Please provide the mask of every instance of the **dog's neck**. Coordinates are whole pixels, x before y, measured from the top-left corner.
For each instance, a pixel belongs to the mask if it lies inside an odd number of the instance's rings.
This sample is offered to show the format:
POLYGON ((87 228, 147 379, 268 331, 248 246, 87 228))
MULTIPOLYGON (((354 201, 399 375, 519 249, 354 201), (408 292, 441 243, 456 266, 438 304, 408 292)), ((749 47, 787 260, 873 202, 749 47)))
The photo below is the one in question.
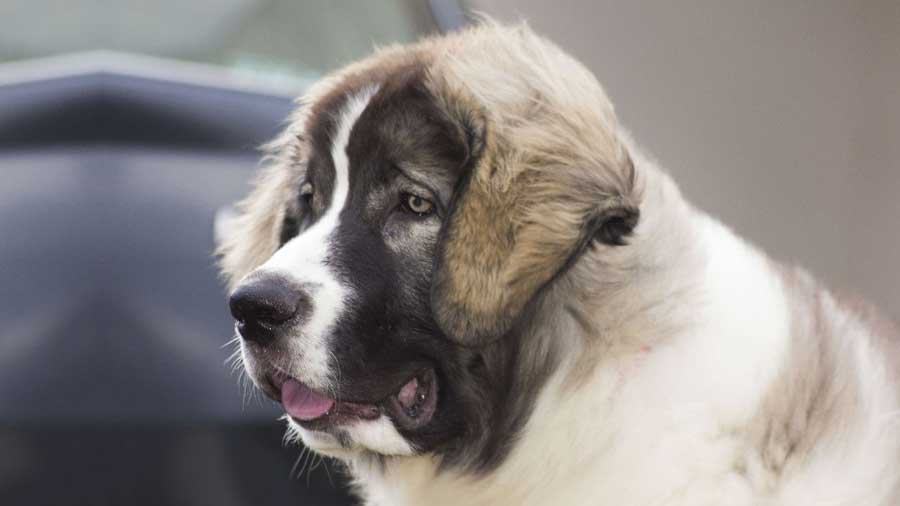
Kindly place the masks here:
MULTIPOLYGON (((679 189, 669 176, 649 161, 637 155, 635 163, 641 194, 640 221, 625 246, 608 247, 602 253, 602 262, 583 262, 575 266, 570 274, 550 296, 555 301, 548 305, 548 310, 575 324, 569 333, 582 341, 579 346, 599 349, 605 358, 642 353, 692 320, 691 306, 685 302, 698 297, 698 280, 702 279, 708 256, 703 237, 706 218, 685 201, 679 189)), ((545 319, 557 330, 561 323, 558 317, 545 319)), ((595 366, 600 357, 593 356, 595 366)))

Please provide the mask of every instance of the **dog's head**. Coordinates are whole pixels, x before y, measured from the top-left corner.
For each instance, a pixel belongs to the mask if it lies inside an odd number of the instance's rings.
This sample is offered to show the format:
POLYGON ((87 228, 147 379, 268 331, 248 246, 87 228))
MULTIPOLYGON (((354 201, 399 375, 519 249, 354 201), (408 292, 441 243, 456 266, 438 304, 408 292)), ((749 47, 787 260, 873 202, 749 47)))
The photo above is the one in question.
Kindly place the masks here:
POLYGON ((304 98, 288 129, 271 147, 273 153, 253 193, 239 205, 239 215, 222 225, 219 254, 232 291, 229 302, 240 334, 244 365, 257 385, 284 408, 305 444, 323 453, 342 456, 363 452, 398 456, 430 451, 451 458, 465 455, 484 464, 504 452, 559 354, 544 326, 551 287, 564 281, 576 264, 626 243, 638 220, 638 194, 633 165, 618 135, 615 117, 601 88, 585 68, 527 29, 485 26, 410 46, 389 48, 320 82, 304 98))

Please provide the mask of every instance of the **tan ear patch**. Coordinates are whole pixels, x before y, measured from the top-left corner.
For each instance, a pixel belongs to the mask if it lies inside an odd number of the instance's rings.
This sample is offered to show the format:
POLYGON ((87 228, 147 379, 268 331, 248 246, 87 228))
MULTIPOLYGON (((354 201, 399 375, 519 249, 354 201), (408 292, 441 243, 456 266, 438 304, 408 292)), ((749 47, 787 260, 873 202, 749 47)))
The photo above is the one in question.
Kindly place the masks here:
POLYGON ((578 173, 590 173, 593 168, 550 166, 522 171, 511 177, 508 163, 522 163, 497 157, 488 139, 485 154, 473 170, 470 180, 463 188, 445 229, 434 278, 432 303, 439 323, 450 337, 464 344, 479 344, 501 337, 507 333, 539 290, 564 269, 572 258, 592 240, 596 224, 607 216, 617 217, 626 214, 635 221, 638 213, 636 204, 578 173))
POLYGON ((481 334, 493 334, 503 329, 497 327, 498 319, 505 320, 502 314, 508 305, 508 295, 502 275, 507 260, 515 242, 513 223, 503 218, 513 204, 511 195, 496 188, 486 173, 490 172, 489 162, 491 155, 485 152, 478 166, 474 167, 468 181, 458 191, 462 192, 445 227, 433 283, 433 307, 439 322, 451 337, 469 336, 465 340, 480 340, 481 334))
POLYGON ((624 149, 609 151, 617 155, 601 161, 573 153, 561 155, 552 151, 553 147, 539 146, 531 151, 496 136, 497 126, 472 102, 462 99, 451 101, 445 97, 443 101, 456 121, 469 122, 463 129, 476 134, 468 140, 477 147, 457 191, 456 199, 444 227, 433 279, 432 306, 437 320, 449 337, 463 344, 477 344, 490 341, 506 334, 538 291, 563 269, 597 230, 591 228, 607 217, 628 217, 627 225, 633 228, 638 215, 634 183, 634 167, 624 149))
POLYGON ((594 235, 593 226, 606 225, 599 237, 608 248, 627 243, 625 237, 637 223, 640 195, 634 171, 611 104, 593 74, 561 50, 524 27, 506 28, 490 25, 447 39, 430 69, 430 86, 451 117, 462 119, 481 116, 484 120, 481 156, 467 170, 443 230, 433 278, 432 303, 437 321, 450 338, 462 343, 476 344, 501 337, 515 324, 537 293, 572 261, 594 235))

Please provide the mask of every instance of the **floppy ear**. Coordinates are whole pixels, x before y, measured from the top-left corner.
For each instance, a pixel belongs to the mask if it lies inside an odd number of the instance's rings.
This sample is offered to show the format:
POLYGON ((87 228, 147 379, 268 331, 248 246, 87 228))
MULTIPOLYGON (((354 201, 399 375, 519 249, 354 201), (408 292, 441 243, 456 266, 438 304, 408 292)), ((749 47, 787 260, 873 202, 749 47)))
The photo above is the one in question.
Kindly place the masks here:
POLYGON ((634 185, 634 168, 624 148, 604 167, 567 166, 559 161, 538 157, 531 159, 512 149, 500 147, 492 136, 493 129, 484 116, 467 114, 460 120, 470 146, 470 156, 459 182, 439 239, 432 285, 431 301, 436 320, 449 338, 462 345, 482 345, 504 336, 521 316, 527 305, 541 289, 567 268, 592 243, 607 247, 622 246, 638 222, 639 210, 631 191, 634 185))

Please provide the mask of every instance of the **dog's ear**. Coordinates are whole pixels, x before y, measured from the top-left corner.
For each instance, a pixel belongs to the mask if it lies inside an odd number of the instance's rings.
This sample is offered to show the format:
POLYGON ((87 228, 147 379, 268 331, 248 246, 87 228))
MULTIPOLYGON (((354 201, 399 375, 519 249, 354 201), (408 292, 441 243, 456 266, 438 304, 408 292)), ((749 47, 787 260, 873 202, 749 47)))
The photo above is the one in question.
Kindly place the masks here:
POLYGON ((529 159, 514 148, 501 146, 493 136, 493 127, 485 116, 457 107, 457 118, 469 146, 469 159, 462 172, 439 238, 432 284, 431 301, 436 320, 448 337, 461 345, 480 346, 504 336, 521 316, 529 303, 541 289, 568 267, 591 245, 613 248, 624 245, 638 222, 639 212, 634 196, 634 167, 624 147, 619 146, 604 167, 574 166, 563 161, 543 158, 529 159))

